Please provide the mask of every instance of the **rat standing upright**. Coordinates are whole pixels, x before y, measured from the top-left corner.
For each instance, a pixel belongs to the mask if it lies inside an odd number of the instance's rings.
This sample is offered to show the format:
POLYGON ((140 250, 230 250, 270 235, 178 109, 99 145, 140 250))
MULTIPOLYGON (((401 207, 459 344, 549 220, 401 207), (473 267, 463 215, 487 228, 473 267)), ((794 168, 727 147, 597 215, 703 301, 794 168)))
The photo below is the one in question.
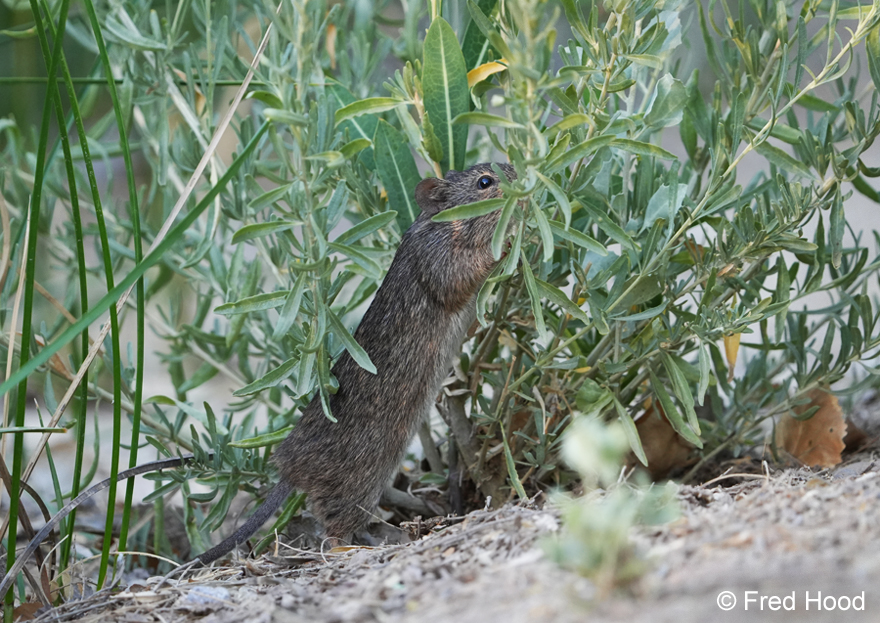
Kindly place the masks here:
MULTIPOLYGON (((500 215, 498 211, 479 217, 448 222, 432 222, 432 217, 444 209, 501 196, 498 176, 487 162, 461 172, 449 171, 444 179, 426 178, 417 185, 414 196, 422 212, 405 233, 386 276, 354 335, 377 369, 375 376, 362 368, 345 352, 332 368, 340 389, 329 400, 335 423, 325 417, 319 396, 314 396, 291 434, 282 442, 273 458, 281 479, 251 518, 227 539, 197 558, 204 564, 211 563, 248 539, 295 489, 307 492, 313 513, 320 520, 328 537, 345 539, 366 525, 385 487, 397 469, 418 426, 433 403, 475 317, 476 295, 495 266, 490 244, 500 215)), ((511 164, 498 165, 510 181, 517 177, 511 164)))

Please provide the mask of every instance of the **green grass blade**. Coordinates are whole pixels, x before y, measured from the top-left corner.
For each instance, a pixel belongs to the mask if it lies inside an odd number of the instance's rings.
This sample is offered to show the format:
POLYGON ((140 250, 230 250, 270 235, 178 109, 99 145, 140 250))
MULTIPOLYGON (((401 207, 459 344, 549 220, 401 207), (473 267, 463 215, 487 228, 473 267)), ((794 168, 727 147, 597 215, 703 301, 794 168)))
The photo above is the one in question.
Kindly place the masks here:
POLYGON ((45 363, 56 353, 76 337, 79 333, 97 320, 150 268, 158 263, 169 249, 184 236, 185 232, 237 173, 242 164, 251 154, 268 128, 268 122, 264 122, 217 183, 206 194, 198 204, 169 231, 165 238, 148 253, 142 262, 138 264, 109 292, 105 295, 75 323, 62 332, 55 340, 43 347, 37 355, 31 358, 0 385, 0 397, 7 392, 34 370, 45 363))
MULTIPOLYGON (((48 89, 43 109, 34 179, 34 188, 30 203, 29 218, 30 227, 27 238, 27 244, 20 356, 19 365, 23 366, 28 362, 30 351, 37 247, 40 211, 50 121, 54 100, 56 70, 61 53, 69 5, 69 0, 62 0, 58 32, 51 58, 47 60, 48 89)), ((17 537, 21 473, 24 462, 23 432, 13 434, 13 462, 7 543, 14 544, 17 537)), ((27 375, 20 377, 15 416, 15 425, 23 428, 27 396, 27 375)), ((31 8, 35 17, 37 30, 41 37, 46 37, 36 0, 31 0, 31 8)), ((13 612, 14 596, 10 591, 5 598, 4 617, 11 621, 13 612)), ((15 546, 9 546, 7 556, 7 570, 11 570, 15 562, 15 546)))

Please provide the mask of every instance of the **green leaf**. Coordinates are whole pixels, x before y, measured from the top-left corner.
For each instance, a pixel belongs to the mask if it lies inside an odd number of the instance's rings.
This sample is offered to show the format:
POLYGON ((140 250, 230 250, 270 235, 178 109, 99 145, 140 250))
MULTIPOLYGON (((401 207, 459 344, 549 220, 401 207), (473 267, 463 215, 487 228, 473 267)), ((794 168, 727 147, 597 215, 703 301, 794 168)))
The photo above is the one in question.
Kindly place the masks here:
POLYGON ((579 126, 592 124, 593 122, 592 118, 588 115, 581 113, 573 113, 565 116, 559 121, 544 130, 544 134, 551 138, 568 129, 579 126))
POLYGON ((501 433, 503 441, 505 460, 511 484, 521 500, 529 500, 516 470, 515 462, 514 461, 503 425, 501 425, 501 433))
POLYGON ((504 242, 508 240, 508 228, 516 203, 516 198, 511 196, 506 199, 499 218, 499 221, 496 226, 491 243, 493 255, 496 261, 501 259, 502 254, 502 249, 504 242))
POLYGON ((568 197, 561 187, 548 177, 537 171, 535 173, 555 198, 565 218, 565 229, 569 227, 571 222, 572 208, 568 197))
MULTIPOLYGON (((470 70, 488 61, 488 51, 491 47, 485 35, 480 29, 473 18, 466 27, 464 36, 462 40, 462 50, 465 60, 467 69, 470 70)), ((480 12, 484 17, 492 12, 498 0, 479 0, 477 6, 480 12)))
POLYGON ((444 152, 443 148, 430 120, 430 114, 426 111, 423 116, 422 121, 422 142, 429 156, 433 161, 438 162, 442 161, 444 152))
POLYGON ((372 140, 365 138, 358 138, 351 141, 342 147, 341 147, 339 151, 345 159, 350 159, 355 155, 363 150, 369 148, 372 144, 372 140))
POLYGON ((223 304, 215 308, 214 312, 221 315, 228 316, 272 309, 281 306, 284 302, 290 291, 276 291, 274 292, 263 293, 247 297, 235 302, 223 304))
POLYGON ((657 397, 663 412, 675 431, 683 438, 698 448, 703 448, 702 441, 686 423, 678 409, 672 401, 667 391, 657 378, 653 370, 649 368, 648 370, 652 389, 657 397))
POLYGON ((687 416, 687 421, 691 429, 698 435, 700 434, 700 428, 694 406, 694 399, 689 385, 683 372, 678 365, 666 352, 661 350, 661 359, 672 384, 673 391, 677 398, 684 408, 687 416))
POLYGON ((497 127, 517 129, 524 129, 523 125, 512 121, 506 118, 491 114, 482 112, 467 112, 458 115, 452 120, 453 125, 469 124, 474 125, 480 125, 490 127, 497 127))
POLYGON ((307 272, 302 272, 298 274, 295 284, 286 298, 273 332, 273 340, 278 340, 286 334, 293 325, 299 312, 303 295, 306 285, 307 272))
POLYGON ((593 204, 591 198, 583 196, 579 197, 581 206, 590 216, 601 230, 612 239, 624 246, 637 252, 639 247, 627 233, 605 213, 603 209, 593 204))
POLYGON ((344 232, 336 238, 335 242, 339 244, 350 244, 355 242, 384 227, 394 220, 397 215, 396 211, 390 210, 373 216, 355 225, 344 232))
POLYGON ((356 101, 336 110, 335 117, 335 123, 338 125, 343 122, 367 114, 375 114, 391 110, 404 103, 396 98, 382 97, 375 97, 356 101))
POLYGON ((811 177, 812 175, 808 167, 796 160, 790 155, 781 149, 774 146, 765 141, 756 146, 755 150, 771 163, 790 173, 804 177, 811 177))
POLYGON ((655 157, 666 160, 674 160, 678 158, 675 155, 655 145, 630 139, 615 138, 611 144, 612 147, 638 155, 649 157, 655 157))
POLYGON ((293 426, 286 426, 275 431, 254 437, 250 437, 236 441, 231 441, 226 445, 232 448, 243 448, 246 450, 252 450, 256 448, 265 448, 272 446, 285 440, 293 429, 293 426))
POLYGON ((659 305, 645 310, 644 311, 628 315, 612 315, 611 319, 620 322, 639 321, 651 319, 661 314, 665 311, 667 304, 666 300, 659 305))
POLYGON ((258 211, 267 206, 273 204, 285 196, 291 189, 294 184, 285 184, 259 195, 249 202, 248 207, 254 211, 258 211))
POLYGON ((105 30, 114 38, 132 48, 141 51, 162 52, 167 49, 166 45, 159 41, 146 37, 138 31, 122 23, 115 15, 111 15, 106 20, 104 24, 105 30))
POLYGON ((880 27, 876 26, 869 31, 866 40, 866 49, 869 71, 876 90, 880 90, 880 27))
POLYGON ((659 187, 649 201, 647 206, 644 220, 641 231, 643 231, 653 226, 657 219, 663 219, 668 223, 672 223, 679 210, 681 209, 687 190, 687 184, 680 184, 673 186, 665 184, 659 187))
MULTIPOLYGON (((468 0, 467 4, 472 20, 472 24, 476 26, 487 40, 497 51, 503 58, 511 58, 512 56, 509 48, 506 43, 494 28, 492 23, 486 15, 489 11, 483 11, 484 3, 481 1, 479 5, 475 4, 472 0, 468 0)), ((477 63, 475 67, 482 63, 477 63)))
POLYGON ((351 356, 358 365, 365 370, 373 374, 377 374, 377 370, 366 352, 343 325, 341 321, 331 309, 327 308, 326 312, 331 325, 331 330, 342 343, 351 356))
POLYGON ((617 398, 613 397, 614 406, 621 424, 625 433, 631 449, 638 459, 644 466, 648 466, 648 461, 645 454, 637 428, 632 418, 626 411, 617 398))
POLYGON ((267 108, 262 111, 265 118, 270 121, 280 123, 284 123, 293 126, 305 127, 308 126, 308 117, 282 109, 267 108))
POLYGON ((568 314, 580 320, 586 325, 591 325, 591 318, 577 305, 566 296, 562 291, 548 283, 536 278, 535 281, 540 295, 555 304, 568 314))
MULTIPOLYGON (((375 135, 379 119, 376 115, 366 114, 358 117, 349 119, 338 125, 337 130, 343 133, 347 132, 352 139, 364 139, 372 141, 375 135)), ((327 96, 337 104, 336 108, 342 108, 358 100, 344 87, 338 84, 329 84, 326 89, 327 96)), ((367 148, 360 154, 360 161, 370 170, 374 170, 375 166, 372 148, 367 148)))
POLYGON ((711 381, 710 360, 707 348, 701 344, 698 348, 698 359, 700 376, 696 398, 699 405, 703 406, 705 394, 711 381))
POLYGON ((414 189, 421 178, 407 142, 401 133, 384 120, 379 120, 374 141, 374 156, 378 173, 387 193, 389 207, 397 213, 397 220, 401 231, 406 231, 420 213, 414 197, 414 189))
POLYGON ((499 209, 505 205, 506 200, 501 198, 493 198, 479 201, 443 210, 432 217, 432 222, 448 222, 467 219, 485 215, 495 211, 499 209))
POLYGON ((645 117, 645 122, 649 127, 657 129, 679 124, 682 118, 682 114, 688 99, 687 90, 682 82, 674 78, 669 74, 665 74, 657 84, 656 96, 650 108, 645 117))
POLYGON ((382 275, 381 267, 373 260, 357 248, 335 242, 333 242, 328 245, 331 250, 341 253, 345 255, 364 271, 366 275, 373 279, 379 280, 382 275))
POLYGON ((537 286, 534 275, 527 258, 524 252, 521 252, 522 268, 523 275, 532 310, 534 315, 536 328, 539 336, 546 332, 546 326, 544 322, 540 295, 537 286))
POLYGON ((444 156, 440 164, 444 173, 450 169, 462 169, 464 165, 468 128, 464 125, 453 125, 453 121, 458 115, 468 112, 470 107, 467 79, 467 70, 460 46, 453 30, 443 18, 438 17, 433 21, 425 39, 422 81, 425 109, 430 116, 431 122, 441 144, 444 156))
POLYGON ((241 228, 233 234, 232 243, 237 244, 245 241, 263 237, 276 233, 289 230, 301 224, 301 223, 293 221, 272 221, 270 222, 250 224, 241 228))
POLYGON ((593 153, 602 147, 613 144, 616 138, 611 135, 603 135, 586 140, 573 147, 552 162, 547 163, 546 170, 548 174, 553 174, 575 162, 593 153))
POLYGON ((607 249, 600 243, 591 237, 575 229, 567 228, 564 224, 550 219, 549 226, 555 235, 576 245, 605 257, 608 253, 607 249))
POLYGON ((547 218, 540 206, 534 206, 530 213, 534 218, 542 241, 543 251, 543 258, 546 263, 552 260, 555 247, 552 231, 547 218))
POLYGON ((234 396, 239 397, 251 395, 255 394, 265 389, 274 387, 290 376, 293 371, 300 360, 299 356, 294 356, 251 383, 233 392, 234 396))

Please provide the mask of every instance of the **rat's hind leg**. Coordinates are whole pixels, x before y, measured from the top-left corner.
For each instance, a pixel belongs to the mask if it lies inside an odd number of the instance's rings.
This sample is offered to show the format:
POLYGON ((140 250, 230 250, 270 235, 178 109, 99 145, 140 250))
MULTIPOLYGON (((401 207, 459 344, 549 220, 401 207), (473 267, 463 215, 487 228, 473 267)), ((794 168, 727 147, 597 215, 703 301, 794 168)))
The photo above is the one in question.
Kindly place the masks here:
POLYGON ((380 495, 369 491, 369 495, 362 495, 355 498, 345 498, 333 496, 311 496, 312 511, 322 524, 326 535, 331 538, 344 541, 350 541, 352 536, 363 529, 369 522, 373 515, 378 503, 380 495))

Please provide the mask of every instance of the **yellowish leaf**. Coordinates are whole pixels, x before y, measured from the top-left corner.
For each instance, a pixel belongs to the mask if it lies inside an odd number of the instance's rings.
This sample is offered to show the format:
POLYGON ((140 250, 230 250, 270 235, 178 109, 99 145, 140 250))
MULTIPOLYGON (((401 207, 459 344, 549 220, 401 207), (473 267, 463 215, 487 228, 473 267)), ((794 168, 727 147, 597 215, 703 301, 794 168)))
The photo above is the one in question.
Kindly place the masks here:
POLYGON ((738 357, 738 352, 740 344, 741 334, 739 333, 729 335, 725 335, 723 339, 724 343, 726 357, 729 369, 728 376, 728 382, 732 381, 734 372, 734 368, 738 357))
MULTIPOLYGON (((507 66, 500 62, 492 61, 483 64, 469 71, 467 75, 468 87, 471 88, 478 83, 483 81, 493 74, 507 70, 507 66)), ((505 62, 503 58, 498 60, 505 62)))
POLYGON ((325 48, 329 56, 331 69, 336 69, 336 47, 337 29, 335 25, 331 23, 327 26, 325 42, 325 48))

